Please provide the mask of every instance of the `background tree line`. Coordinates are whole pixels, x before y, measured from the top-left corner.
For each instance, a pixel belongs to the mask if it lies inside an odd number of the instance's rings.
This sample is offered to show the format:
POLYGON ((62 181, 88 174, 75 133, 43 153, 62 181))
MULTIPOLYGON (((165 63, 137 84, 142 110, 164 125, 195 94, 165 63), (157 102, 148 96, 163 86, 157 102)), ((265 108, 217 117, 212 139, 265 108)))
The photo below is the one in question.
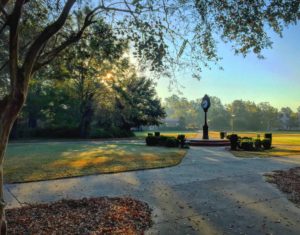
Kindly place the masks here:
MULTIPOLYGON (((300 105, 296 112, 293 112, 291 108, 287 107, 284 107, 279 110, 267 102, 255 103, 250 101, 236 100, 229 104, 224 105, 218 97, 210 97, 211 101, 211 107, 208 112, 208 120, 210 128, 216 130, 227 130, 254 131, 265 130, 263 131, 276 130, 300 130, 300 105)), ((169 124, 169 129, 175 128, 176 124, 181 129, 201 129, 204 121, 204 113, 201 107, 201 99, 192 100, 190 101, 185 98, 174 95, 165 99, 164 106, 167 114, 167 118, 164 125, 161 127, 168 129, 168 120, 172 119, 177 121, 170 126, 169 124)))

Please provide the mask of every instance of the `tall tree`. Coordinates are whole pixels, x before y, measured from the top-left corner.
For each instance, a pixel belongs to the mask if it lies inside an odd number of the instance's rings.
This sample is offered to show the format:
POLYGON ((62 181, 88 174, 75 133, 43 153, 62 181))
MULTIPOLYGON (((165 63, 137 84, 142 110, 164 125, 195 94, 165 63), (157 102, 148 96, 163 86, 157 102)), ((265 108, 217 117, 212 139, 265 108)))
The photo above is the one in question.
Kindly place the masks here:
MULTIPOLYGON (((217 130, 228 130, 230 126, 230 115, 224 106, 219 98, 212 96, 214 97, 210 97, 211 102, 211 106, 208 112, 208 117, 210 121, 209 124, 212 129, 217 130)), ((201 109, 202 113, 204 112, 201 109)))
MULTIPOLYGON (((79 124, 80 136, 84 138, 88 137, 91 123, 95 111, 94 108, 94 103, 102 90, 103 83, 108 74, 111 74, 118 66, 122 67, 124 63, 124 54, 128 48, 128 43, 123 40, 117 39, 113 32, 111 27, 100 19, 85 31, 83 38, 74 46, 67 50, 63 57, 64 66, 68 73, 68 81, 73 84, 76 98, 79 104, 80 123, 79 124)), ((59 65, 59 70, 62 68, 59 65)))
POLYGON ((277 127, 278 127, 278 110, 270 105, 270 104, 266 102, 263 102, 258 104, 260 114, 261 128, 264 130, 270 131, 271 130, 277 127))
POLYGON ((286 130, 290 130, 295 124, 295 116, 293 112, 290 107, 284 107, 280 109, 279 115, 281 124, 281 128, 286 130))
POLYGON ((181 58, 185 61, 184 55, 190 54, 194 59, 195 68, 200 69, 199 62, 205 65, 208 61, 214 61, 218 60, 215 35, 220 35, 222 40, 231 41, 236 52, 246 55, 251 50, 260 56, 262 49, 270 47, 271 42, 266 32, 266 26, 270 26, 274 31, 281 34, 283 25, 295 23, 299 20, 299 0, 288 0, 220 1, 211 0, 205 1, 200 0, 186 1, 179 0, 169 1, 163 0, 151 1, 129 0, 119 1, 107 0, 99 1, 99 5, 86 8, 86 12, 83 24, 78 26, 68 24, 67 20, 70 14, 77 14, 72 8, 77 6, 81 7, 86 1, 82 0, 76 5, 77 0, 0 0, 0 28, 1 44, 3 48, 8 48, 5 53, 4 65, 0 66, 4 81, 8 81, 6 91, 0 101, 0 201, 0 213, 2 228, 2 234, 6 232, 4 220, 3 179, 3 160, 10 130, 27 97, 29 81, 34 73, 54 59, 57 55, 71 44, 78 41, 87 27, 94 23, 93 17, 97 14, 102 14, 115 28, 120 35, 124 35, 133 40, 133 45, 139 58, 147 59, 148 63, 144 63, 143 67, 151 70, 162 71, 171 63, 181 58), (167 43, 173 43, 173 47, 167 47, 167 43), (178 43, 180 49, 176 51, 178 43), (115 13, 120 13, 116 18, 115 13))
POLYGON ((117 91, 116 96, 116 111, 119 113, 121 128, 128 130, 133 127, 141 128, 141 126, 152 125, 159 125, 161 119, 165 117, 165 112, 161 105, 160 99, 157 96, 155 88, 152 81, 144 77, 138 77, 135 73, 130 76, 120 81, 113 85, 113 88, 117 91))

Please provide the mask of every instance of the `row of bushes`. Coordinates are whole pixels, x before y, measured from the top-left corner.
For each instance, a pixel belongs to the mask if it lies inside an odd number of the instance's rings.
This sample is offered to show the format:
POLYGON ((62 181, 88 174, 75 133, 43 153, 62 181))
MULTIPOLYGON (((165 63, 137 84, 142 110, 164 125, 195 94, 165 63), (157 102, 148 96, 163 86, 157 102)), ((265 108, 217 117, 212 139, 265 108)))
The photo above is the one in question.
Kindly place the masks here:
POLYGON ((259 135, 257 138, 245 137, 241 137, 235 134, 229 135, 226 137, 230 140, 231 146, 231 150, 235 150, 240 149, 247 151, 254 151, 271 149, 272 145, 272 134, 267 133, 262 140, 259 137, 259 135))
MULTIPOLYGON (((41 138, 80 138, 80 132, 78 128, 62 127, 58 127, 60 128, 50 128, 22 129, 18 129, 16 134, 15 132, 14 135, 11 135, 11 139, 18 139, 41 138)), ((92 129, 88 137, 89 138, 114 138, 131 137, 135 136, 133 132, 115 127, 115 128, 106 129, 98 128, 92 129)))
POLYGON ((53 128, 55 127, 51 128, 33 128, 35 129, 29 128, 19 128, 16 130, 12 131, 10 138, 13 139, 20 139, 41 138, 79 138, 79 133, 80 133, 78 128, 65 127, 53 128))
POLYGON ((155 132, 154 135, 152 133, 148 133, 148 135, 146 138, 146 144, 149 146, 155 146, 174 147, 179 147, 183 148, 187 147, 185 143, 186 140, 185 135, 178 135, 177 138, 170 136, 164 136, 160 135, 160 132, 155 132))
POLYGON ((118 138, 133 137, 134 135, 134 133, 132 131, 118 128, 117 127, 113 127, 115 128, 105 129, 100 128, 94 129, 92 130, 90 134, 90 138, 118 138))

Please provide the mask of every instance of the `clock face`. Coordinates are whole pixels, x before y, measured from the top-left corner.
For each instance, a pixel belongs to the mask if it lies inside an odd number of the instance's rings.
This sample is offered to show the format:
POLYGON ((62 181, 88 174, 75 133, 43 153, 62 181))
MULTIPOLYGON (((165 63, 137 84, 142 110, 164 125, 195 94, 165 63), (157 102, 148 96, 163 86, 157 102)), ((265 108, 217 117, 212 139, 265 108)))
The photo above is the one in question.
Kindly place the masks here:
POLYGON ((208 103, 207 100, 204 100, 201 104, 202 108, 206 109, 208 107, 208 103))

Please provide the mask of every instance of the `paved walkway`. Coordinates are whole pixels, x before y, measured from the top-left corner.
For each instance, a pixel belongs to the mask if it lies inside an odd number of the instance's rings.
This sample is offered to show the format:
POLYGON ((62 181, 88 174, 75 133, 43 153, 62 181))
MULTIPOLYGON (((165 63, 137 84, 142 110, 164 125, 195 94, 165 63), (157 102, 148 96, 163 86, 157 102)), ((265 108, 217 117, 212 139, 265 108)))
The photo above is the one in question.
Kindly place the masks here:
POLYGON ((5 195, 10 207, 15 207, 27 203, 50 202, 65 198, 70 198, 74 199, 86 197, 111 196, 130 196, 148 202, 153 209, 154 226, 146 233, 151 234, 208 234, 295 234, 300 235, 300 209, 295 206, 274 186, 265 182, 263 174, 276 169, 285 169, 300 165, 300 157, 278 158, 252 158, 248 159, 236 158, 222 148, 213 148, 195 147, 191 148, 181 164, 175 167, 160 169, 103 175, 99 175, 41 182, 18 184, 5 184, 5 195))

